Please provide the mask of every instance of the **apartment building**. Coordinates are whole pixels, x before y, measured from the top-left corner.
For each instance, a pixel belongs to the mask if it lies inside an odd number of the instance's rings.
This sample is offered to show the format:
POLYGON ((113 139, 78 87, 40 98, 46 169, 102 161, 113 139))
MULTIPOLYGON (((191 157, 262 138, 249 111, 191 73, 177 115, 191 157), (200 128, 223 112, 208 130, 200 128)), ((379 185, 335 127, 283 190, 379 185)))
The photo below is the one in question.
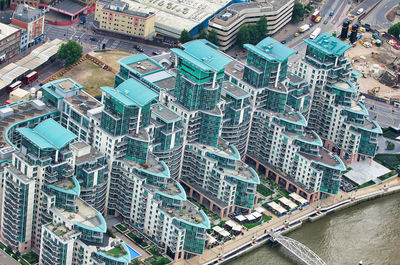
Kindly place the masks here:
POLYGON ((350 63, 346 58, 344 54, 351 46, 325 33, 321 35, 314 40, 305 40, 307 47, 305 58, 298 65, 297 74, 305 79, 310 85, 312 93, 312 103, 308 119, 309 127, 316 131, 321 137, 326 148, 340 156, 347 164, 366 159, 372 159, 375 155, 377 147, 377 136, 382 133, 380 126, 374 121, 369 119, 369 115, 359 95, 358 90, 359 86, 357 80, 359 74, 352 70, 350 63))
POLYGON ((19 4, 16 8, 13 14, 12 19, 12 24, 24 30, 24 35, 26 35, 26 41, 21 42, 21 51, 32 45, 42 40, 44 36, 44 31, 45 15, 42 9, 32 7, 26 4, 19 4))
POLYGON ((0 63, 6 62, 7 61, 15 56, 19 53, 21 40, 21 29, 8 25, 1 23, 0 24, 0 63))
POLYGON ((276 33, 291 20, 295 0, 283 1, 276 0, 270 1, 259 0, 246 3, 236 3, 229 6, 218 13, 210 20, 208 27, 208 31, 215 30, 217 33, 220 47, 223 51, 227 50, 236 44, 237 34, 239 30, 243 25, 255 23, 261 18, 259 17, 266 16, 269 34, 272 35, 276 33))
POLYGON ((340 158, 323 148, 321 140, 317 134, 308 128, 307 122, 304 116, 309 112, 311 98, 309 86, 305 80, 294 74, 288 72, 288 58, 296 52, 271 38, 266 38, 256 45, 247 44, 243 45, 248 51, 247 60, 245 64, 234 62, 226 68, 226 80, 235 83, 250 95, 249 100, 252 107, 252 113, 251 126, 246 153, 246 162, 250 165, 254 166, 257 171, 265 175, 291 192, 295 192, 311 201, 319 198, 322 194, 337 193, 339 188, 341 171, 346 170, 340 158))
POLYGON ((123 34, 130 36, 146 39, 152 39, 155 33, 154 25, 155 21, 155 13, 151 12, 140 12, 132 10, 127 2, 115 0, 100 0, 96 2, 95 17, 95 21, 98 22, 98 27, 103 30, 123 34))

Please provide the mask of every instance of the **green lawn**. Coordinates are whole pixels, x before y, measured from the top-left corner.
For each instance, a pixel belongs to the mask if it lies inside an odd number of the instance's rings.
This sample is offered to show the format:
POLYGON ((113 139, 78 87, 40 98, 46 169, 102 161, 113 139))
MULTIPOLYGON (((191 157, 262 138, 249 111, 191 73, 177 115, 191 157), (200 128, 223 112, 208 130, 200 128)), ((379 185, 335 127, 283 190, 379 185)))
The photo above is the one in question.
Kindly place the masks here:
POLYGON ((120 257, 126 254, 126 252, 123 248, 122 246, 117 246, 112 249, 106 252, 106 254, 114 257, 120 257))
POLYGON ((245 223, 242 225, 248 229, 250 229, 259 225, 263 222, 261 221, 264 221, 264 223, 269 221, 270 220, 272 219, 269 216, 265 215, 263 215, 260 221, 253 223, 245 223))
POLYGON ((392 171, 382 176, 378 177, 381 181, 383 181, 397 174, 397 171, 396 170, 392 170, 392 171))
POLYGON ((27 253, 21 256, 31 264, 34 264, 38 262, 39 260, 39 255, 34 252, 31 251, 27 253))
POLYGON ((367 187, 375 184, 376 183, 372 180, 369 181, 357 187, 357 189, 359 189, 367 187))
POLYGON ((270 189, 264 185, 263 184, 259 184, 258 186, 257 184, 257 192, 258 192, 264 196, 266 197, 272 195, 274 192, 270 189))
POLYGON ((383 136, 387 138, 394 139, 395 141, 396 137, 400 136, 400 131, 389 127, 390 128, 383 128, 382 130, 383 132, 383 136))
POLYGON ((19 262, 20 264, 25 265, 30 265, 24 261, 25 260, 20 259, 19 262))
POLYGON ((122 232, 124 232, 128 230, 128 228, 122 224, 120 223, 121 224, 117 224, 116 227, 117 228, 122 232))
POLYGON ((148 245, 148 244, 144 239, 137 236, 131 232, 130 232, 126 235, 138 244, 143 247, 149 246, 148 245))
POLYGON ((376 161, 386 167, 392 170, 395 170, 400 164, 400 154, 377 154, 374 159, 376 161))

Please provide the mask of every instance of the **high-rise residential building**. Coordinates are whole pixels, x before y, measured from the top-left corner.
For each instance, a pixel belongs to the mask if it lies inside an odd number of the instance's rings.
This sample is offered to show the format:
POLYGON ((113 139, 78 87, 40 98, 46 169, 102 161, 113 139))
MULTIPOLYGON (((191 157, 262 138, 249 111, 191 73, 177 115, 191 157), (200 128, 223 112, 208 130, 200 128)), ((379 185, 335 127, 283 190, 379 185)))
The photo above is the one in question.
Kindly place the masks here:
POLYGON ((314 40, 305 40, 307 47, 305 58, 298 64, 297 74, 305 79, 310 85, 312 93, 312 104, 308 120, 309 127, 319 134, 323 141, 325 147, 342 158, 347 164, 366 159, 372 159, 375 155, 377 147, 377 136, 382 133, 380 126, 374 121, 369 119, 369 115, 358 92, 359 86, 357 80, 359 74, 352 70, 350 63, 345 56, 345 52, 351 47, 349 45, 330 35, 325 33, 320 35, 314 40))
POLYGON ((246 162, 255 166, 256 170, 262 174, 267 176, 291 192, 295 192, 310 200, 318 199, 322 193, 337 193, 339 188, 341 171, 345 169, 344 165, 340 158, 332 154, 323 148, 321 139, 316 133, 308 129, 307 122, 304 116, 308 113, 310 105, 310 94, 307 82, 295 74, 288 72, 288 58, 296 52, 271 38, 266 38, 256 45, 246 44, 245 47, 248 51, 247 61, 244 65, 237 62, 227 68, 226 72, 227 80, 236 84, 251 95, 249 99, 252 109, 251 129, 246 152, 246 162))

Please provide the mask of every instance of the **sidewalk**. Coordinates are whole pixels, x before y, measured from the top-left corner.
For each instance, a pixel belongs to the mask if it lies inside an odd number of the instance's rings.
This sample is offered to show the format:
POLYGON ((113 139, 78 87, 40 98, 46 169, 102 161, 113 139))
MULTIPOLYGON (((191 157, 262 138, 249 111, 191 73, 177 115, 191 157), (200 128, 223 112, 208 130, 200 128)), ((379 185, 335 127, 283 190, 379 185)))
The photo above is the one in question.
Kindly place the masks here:
POLYGON ((382 192, 384 188, 395 187, 400 187, 400 178, 394 178, 382 184, 370 187, 353 192, 347 193, 341 191, 337 194, 321 201, 316 201, 305 207, 304 207, 302 211, 298 210, 289 215, 278 217, 274 216, 269 222, 244 232, 244 234, 213 248, 205 250, 203 255, 195 257, 189 260, 181 261, 175 264, 203 264, 217 258, 220 254, 225 254, 234 250, 249 242, 253 239, 278 228, 282 226, 287 222, 291 222, 298 219, 303 219, 318 209, 316 208, 326 208, 335 205, 353 198, 356 200, 361 199, 369 194, 373 195, 379 192, 382 192))

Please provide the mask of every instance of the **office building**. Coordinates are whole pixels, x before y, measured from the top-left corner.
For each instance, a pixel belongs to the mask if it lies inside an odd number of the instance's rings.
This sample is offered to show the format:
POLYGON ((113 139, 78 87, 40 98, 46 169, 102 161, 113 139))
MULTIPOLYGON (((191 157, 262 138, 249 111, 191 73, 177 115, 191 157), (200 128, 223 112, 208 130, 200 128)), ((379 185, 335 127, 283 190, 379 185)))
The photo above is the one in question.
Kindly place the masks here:
POLYGON ((208 27, 208 31, 215 30, 217 33, 220 49, 224 51, 236 45, 237 33, 242 26, 256 23, 263 15, 267 20, 268 29, 270 36, 276 33, 284 26, 291 21, 293 10, 294 0, 284 1, 274 0, 270 1, 260 0, 244 3, 236 3, 229 6, 218 13, 210 20, 208 27))

